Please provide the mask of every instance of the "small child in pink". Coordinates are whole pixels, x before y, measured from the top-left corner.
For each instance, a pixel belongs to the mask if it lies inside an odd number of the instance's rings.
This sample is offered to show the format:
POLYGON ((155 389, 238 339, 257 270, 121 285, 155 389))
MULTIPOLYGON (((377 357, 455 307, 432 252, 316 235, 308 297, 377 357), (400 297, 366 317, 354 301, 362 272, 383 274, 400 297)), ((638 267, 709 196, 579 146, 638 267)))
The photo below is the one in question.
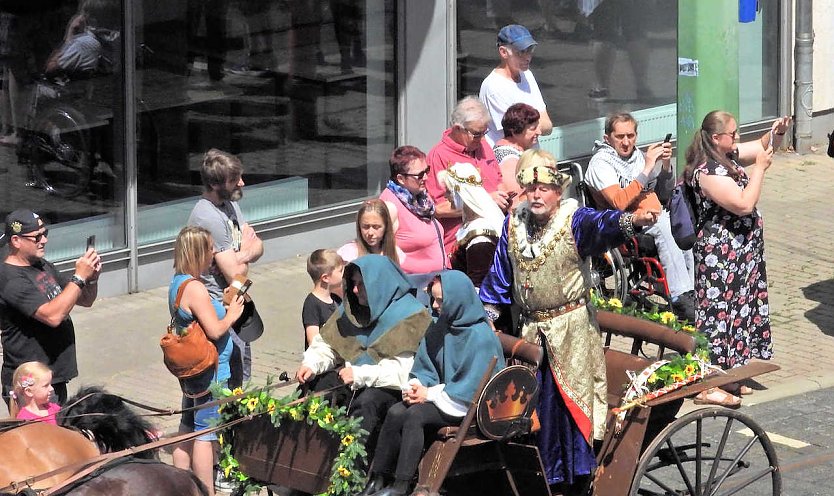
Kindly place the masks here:
POLYGON ((25 420, 41 421, 57 425, 56 415, 60 410, 60 405, 49 401, 53 393, 52 380, 52 371, 42 362, 25 362, 17 368, 13 376, 13 400, 10 413, 18 419, 25 420))

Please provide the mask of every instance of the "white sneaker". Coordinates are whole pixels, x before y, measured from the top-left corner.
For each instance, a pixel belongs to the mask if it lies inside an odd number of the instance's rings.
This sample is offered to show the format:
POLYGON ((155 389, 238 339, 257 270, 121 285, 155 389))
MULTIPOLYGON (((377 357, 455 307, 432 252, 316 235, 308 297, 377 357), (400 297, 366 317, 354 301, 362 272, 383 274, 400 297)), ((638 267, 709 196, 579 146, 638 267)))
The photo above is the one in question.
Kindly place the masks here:
POLYGON ((215 476, 214 485, 215 491, 231 493, 237 488, 236 484, 232 481, 226 479, 223 475, 222 470, 218 469, 215 476))

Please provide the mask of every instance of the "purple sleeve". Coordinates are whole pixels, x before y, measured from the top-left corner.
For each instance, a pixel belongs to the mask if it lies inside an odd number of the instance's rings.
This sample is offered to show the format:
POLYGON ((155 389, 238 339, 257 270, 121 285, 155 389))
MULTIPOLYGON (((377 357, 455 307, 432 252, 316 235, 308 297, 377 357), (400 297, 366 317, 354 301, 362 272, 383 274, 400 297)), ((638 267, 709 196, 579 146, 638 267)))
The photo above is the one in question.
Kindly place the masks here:
POLYGON ((489 271, 481 284, 479 292, 479 296, 482 302, 492 304, 512 304, 512 293, 513 271, 508 255, 508 216, 505 220, 504 225, 500 239, 496 248, 492 265, 489 271))
POLYGON ((571 226, 579 255, 583 258, 600 254, 611 248, 624 243, 626 239, 619 226, 619 220, 623 212, 616 210, 595 210, 588 207, 581 207, 574 213, 571 226))

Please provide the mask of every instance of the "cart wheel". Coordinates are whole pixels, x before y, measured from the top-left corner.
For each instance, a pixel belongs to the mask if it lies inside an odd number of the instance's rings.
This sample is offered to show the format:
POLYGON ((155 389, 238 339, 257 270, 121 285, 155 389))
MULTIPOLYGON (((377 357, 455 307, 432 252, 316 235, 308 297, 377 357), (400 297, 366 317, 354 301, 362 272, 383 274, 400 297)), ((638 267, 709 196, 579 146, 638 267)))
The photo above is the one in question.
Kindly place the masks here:
POLYGON ((34 128, 34 132, 38 142, 34 149, 33 167, 36 178, 41 186, 48 192, 66 198, 72 198, 87 190, 91 176, 91 158, 89 137, 87 131, 83 129, 84 118, 74 108, 54 107, 47 110, 37 118, 34 128))
POLYGON ((681 495, 701 496, 722 494, 753 495, 781 495, 781 477, 775 451, 767 435, 762 428, 746 415, 724 408, 716 407, 696 410, 672 422, 649 444, 641 456, 630 492, 630 496, 681 495))
POLYGON ((624 301, 627 294, 627 274, 624 261, 617 248, 606 251, 601 255, 590 258, 590 270, 593 289, 597 295, 607 299, 614 298, 624 301))

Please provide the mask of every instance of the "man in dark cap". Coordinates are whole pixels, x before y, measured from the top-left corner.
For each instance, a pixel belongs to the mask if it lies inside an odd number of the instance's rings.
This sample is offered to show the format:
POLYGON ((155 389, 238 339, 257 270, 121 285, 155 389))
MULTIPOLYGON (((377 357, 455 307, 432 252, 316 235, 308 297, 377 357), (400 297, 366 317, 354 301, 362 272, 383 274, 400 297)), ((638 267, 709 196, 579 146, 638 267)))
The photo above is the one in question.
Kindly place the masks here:
POLYGON ((48 230, 43 220, 36 213, 20 208, 7 216, 4 231, 0 239, 0 246, 9 244, 9 254, 0 266, 0 323, 2 330, 3 365, 0 376, 3 397, 8 406, 14 370, 21 364, 30 361, 39 361, 49 366, 53 373, 53 387, 59 403, 63 403, 67 396, 67 382, 78 375, 77 367, 74 328, 69 315, 75 305, 91 307, 97 295, 97 282, 101 269, 101 260, 94 248, 90 248, 75 262, 75 271, 71 276, 60 274, 53 264, 44 259, 46 245, 48 241, 48 230))
POLYGON ((530 68, 534 50, 538 44, 527 29, 523 25, 512 24, 502 27, 498 34, 497 43, 500 63, 482 82, 479 98, 487 108, 491 118, 486 139, 491 147, 504 136, 501 124, 504 114, 509 107, 516 103, 526 103, 540 112, 540 128, 543 135, 548 135, 552 132, 553 124, 546 110, 546 106, 536 80, 530 68))

